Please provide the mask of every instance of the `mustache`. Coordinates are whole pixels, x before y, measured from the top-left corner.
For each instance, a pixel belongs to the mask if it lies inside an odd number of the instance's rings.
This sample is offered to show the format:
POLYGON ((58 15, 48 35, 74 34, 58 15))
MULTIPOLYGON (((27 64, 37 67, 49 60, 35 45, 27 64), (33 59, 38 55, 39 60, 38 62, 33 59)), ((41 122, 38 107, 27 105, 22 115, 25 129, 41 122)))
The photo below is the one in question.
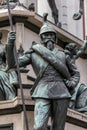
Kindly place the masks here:
POLYGON ((50 42, 54 43, 56 41, 52 39, 45 39, 44 41, 45 43, 50 42))

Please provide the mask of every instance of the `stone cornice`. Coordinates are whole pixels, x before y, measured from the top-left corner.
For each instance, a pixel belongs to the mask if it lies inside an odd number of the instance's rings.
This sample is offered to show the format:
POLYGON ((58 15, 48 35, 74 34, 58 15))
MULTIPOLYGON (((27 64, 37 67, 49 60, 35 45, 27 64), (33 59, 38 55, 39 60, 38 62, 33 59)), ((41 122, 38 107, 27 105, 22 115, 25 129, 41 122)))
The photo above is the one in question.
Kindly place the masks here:
MULTIPOLYGON (((11 9, 11 12, 13 20, 13 24, 17 23, 18 22, 23 22, 24 24, 24 26, 38 34, 41 27, 43 23, 41 22, 43 21, 41 16, 37 14, 34 12, 30 11, 25 8, 21 6, 17 6, 13 9, 11 9)), ((83 40, 80 39, 66 31, 61 28, 59 28, 54 24, 52 22, 48 21, 53 26, 57 33, 57 36, 60 42, 61 40, 62 42, 58 44, 62 47, 66 45, 68 43, 73 42, 77 44, 79 46, 81 46, 83 44, 83 40)), ((0 27, 7 26, 9 26, 8 15, 8 10, 6 9, 0 9, 0 27)), ((87 51, 85 51, 85 55, 84 53, 83 58, 87 58, 87 54, 86 53, 87 51)))
POLYGON ((85 128, 87 128, 87 115, 80 113, 71 109, 68 109, 67 114, 67 122, 71 123, 72 124, 85 128))
MULTIPOLYGON (((11 12, 12 16, 17 16, 28 17, 33 16, 31 17, 35 16, 35 12, 30 11, 26 9, 21 6, 17 6, 13 9, 11 9, 11 12)), ((0 21, 2 21, 6 19, 8 19, 8 9, 2 9, 4 8, 0 9, 0 21)))
MULTIPOLYGON (((21 6, 17 6, 13 9, 11 9, 11 12, 12 16, 20 17, 24 17, 22 18, 26 17, 28 19, 25 21, 30 22, 35 25, 39 28, 42 26, 42 21, 43 21, 41 16, 37 14, 34 12, 30 11, 26 9, 21 6)), ((80 45, 82 45, 83 41, 82 40, 78 38, 66 31, 60 28, 59 28, 49 21, 49 23, 53 25, 53 26, 57 32, 57 34, 59 38, 60 39, 61 39, 65 42, 74 42, 80 45)), ((8 10, 6 9, 0 9, 0 21, 3 21, 8 20, 8 10)))

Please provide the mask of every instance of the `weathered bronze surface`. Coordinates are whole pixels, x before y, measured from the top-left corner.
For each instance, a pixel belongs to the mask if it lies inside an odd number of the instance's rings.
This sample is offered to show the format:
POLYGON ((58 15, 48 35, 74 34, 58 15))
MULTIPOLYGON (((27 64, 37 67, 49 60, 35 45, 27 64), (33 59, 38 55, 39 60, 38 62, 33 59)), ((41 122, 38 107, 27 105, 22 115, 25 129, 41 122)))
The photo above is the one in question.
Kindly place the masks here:
POLYGON ((52 12, 52 16, 56 25, 58 25, 58 27, 61 27, 61 23, 59 21, 59 10, 58 10, 56 5, 55 0, 47 0, 49 5, 52 12))
MULTIPOLYGON (((87 97, 86 99, 87 95, 87 85, 86 85, 83 83, 78 83, 78 85, 77 85, 72 93, 72 97, 69 105, 70 108, 85 114, 87 114, 87 97)), ((65 54, 70 56, 71 63, 72 61, 75 65, 76 58, 77 60, 84 52, 87 47, 87 41, 84 41, 84 44, 79 48, 81 49, 78 49, 76 44, 75 43, 71 43, 67 45, 66 46, 64 52, 65 50, 65 54)))
POLYGON ((13 99, 16 95, 15 89, 13 84, 16 82, 17 82, 17 76, 16 72, 12 69, 8 69, 10 70, 6 69, 9 67, 7 67, 6 52, 6 45, 1 42, 2 36, 2 32, 0 32, 0 100, 8 100, 13 99))
POLYGON ((76 20, 82 19, 81 18, 81 17, 83 14, 83 0, 79 0, 79 11, 73 15, 73 19, 76 20))
MULTIPOLYGON (((34 130, 46 130, 47 128, 47 124, 49 116, 53 117, 52 118, 52 130, 64 130, 65 123, 66 119, 67 110, 69 102, 71 96, 70 91, 73 90, 78 83, 79 81, 79 73, 77 70, 76 65, 71 62, 69 62, 69 58, 67 56, 66 58, 65 52, 62 51, 57 48, 56 49, 54 45, 56 42, 56 33, 52 26, 47 23, 47 14, 45 14, 44 17, 44 23, 40 30, 40 38, 41 44, 37 44, 36 42, 33 42, 32 47, 31 45, 30 51, 27 52, 22 56, 18 58, 19 66, 21 67, 27 65, 32 64, 33 69, 37 76, 37 78, 31 92, 32 93, 32 97, 35 101, 34 121, 34 130)), ((7 49, 8 65, 10 69, 14 63, 14 60, 12 64, 12 62, 10 56, 14 56, 13 50, 14 46, 15 36, 15 32, 10 32, 8 36, 8 44, 7 49)))

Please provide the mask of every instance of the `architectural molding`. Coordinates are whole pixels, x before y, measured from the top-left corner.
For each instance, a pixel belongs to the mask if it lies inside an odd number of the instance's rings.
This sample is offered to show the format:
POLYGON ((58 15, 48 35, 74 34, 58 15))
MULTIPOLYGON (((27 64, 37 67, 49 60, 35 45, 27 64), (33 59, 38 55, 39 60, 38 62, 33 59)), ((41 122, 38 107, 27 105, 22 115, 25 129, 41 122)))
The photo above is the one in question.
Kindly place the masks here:
MULTIPOLYGON (((13 114, 19 113, 23 111, 22 105, 22 101, 21 97, 17 97, 12 100, 4 101, 0 101, 0 115, 4 115, 13 114)), ((68 109, 67 114, 67 122, 71 124, 72 124, 85 128, 87 128, 87 115, 80 113, 71 109, 68 109)), ((34 111, 34 102, 31 98, 27 97, 29 98, 25 98, 25 103, 27 112, 28 111, 34 111)))
MULTIPOLYGON (((14 25, 19 22, 24 23, 24 26, 29 29, 36 33, 37 34, 39 34, 39 31, 42 25, 42 21, 43 21, 41 16, 37 14, 34 12, 30 12, 30 11, 26 9, 21 6, 17 6, 19 7, 15 7, 15 9, 11 10, 11 11, 13 22, 14 25)), ((59 28, 54 24, 52 22, 48 21, 53 26, 57 33, 57 38, 58 36, 59 41, 63 41, 61 43, 63 42, 64 46, 63 44, 64 47, 66 45, 66 43, 70 43, 71 42, 75 43, 79 46, 81 46, 82 45, 84 41, 71 34, 63 29, 59 28)), ((9 26, 8 16, 8 12, 7 9, 4 9, 4 11, 0 11, 0 18, 1 16, 0 23, 0 27, 4 27, 9 26)), ((86 54, 86 52, 83 57, 87 58, 85 57, 87 57, 86 54)), ((60 43, 59 44, 60 46, 60 43)))

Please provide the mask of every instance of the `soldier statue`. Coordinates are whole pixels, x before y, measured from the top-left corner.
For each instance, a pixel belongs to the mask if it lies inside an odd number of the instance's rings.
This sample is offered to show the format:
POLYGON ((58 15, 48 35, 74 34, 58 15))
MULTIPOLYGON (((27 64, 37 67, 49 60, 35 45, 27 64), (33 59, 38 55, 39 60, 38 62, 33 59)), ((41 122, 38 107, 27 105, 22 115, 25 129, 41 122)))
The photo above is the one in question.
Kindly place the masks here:
MULTIPOLYGON (((44 22, 42 28, 41 26, 39 37, 40 35, 41 44, 38 44, 35 42, 34 41, 30 49, 30 50, 21 57, 18 58, 19 65, 20 67, 26 65, 32 64, 32 66, 36 75, 37 75, 37 78, 35 82, 31 92, 32 96, 32 100, 33 98, 35 102, 34 117, 34 130, 47 130, 47 125, 49 116, 51 116, 52 122, 52 130, 64 130, 64 128, 66 120, 67 110, 70 98, 71 98, 70 89, 72 89, 78 84, 80 76, 78 71, 77 68, 70 63, 65 54, 62 50, 60 50, 57 48, 55 48, 56 40, 56 32, 53 28, 47 21, 47 14, 44 14, 44 22)), ((7 49, 8 51, 7 55, 9 63, 9 67, 12 67, 12 61, 10 61, 10 58, 14 59, 13 51, 12 51, 14 47, 15 33, 16 32, 10 32, 8 36, 8 45, 7 49)))
MULTIPOLYGON (((72 97, 70 101, 69 106, 70 108, 85 114, 87 114, 87 97, 86 99, 87 95, 87 85, 86 85, 83 83, 78 83, 78 85, 77 85, 72 93, 72 97)), ((76 59, 77 59, 82 56, 82 55, 85 51, 87 47, 87 41, 84 41, 84 43, 80 48, 79 50, 77 46, 75 43, 69 43, 69 44, 65 46, 65 50, 64 51, 68 58, 69 55, 70 59, 70 63, 71 62, 75 63, 76 59)))

